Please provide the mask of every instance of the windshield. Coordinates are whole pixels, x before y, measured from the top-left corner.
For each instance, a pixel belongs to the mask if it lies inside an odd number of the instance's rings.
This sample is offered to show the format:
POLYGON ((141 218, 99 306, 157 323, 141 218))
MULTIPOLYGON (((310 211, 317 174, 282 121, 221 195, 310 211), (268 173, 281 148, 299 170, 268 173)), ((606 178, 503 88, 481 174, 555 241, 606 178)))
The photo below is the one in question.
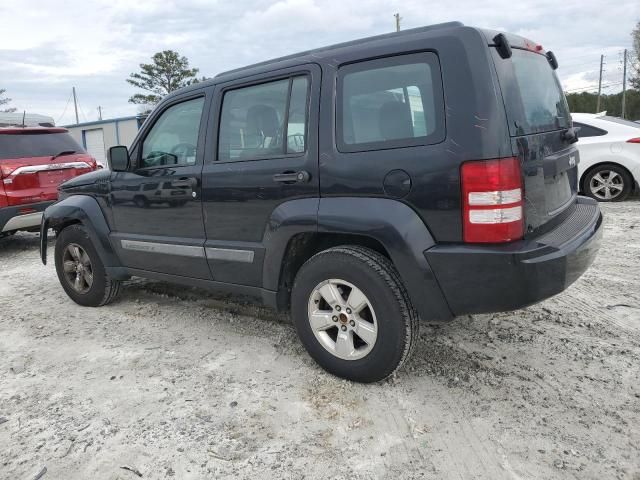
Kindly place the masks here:
POLYGON ((555 73, 544 55, 528 51, 514 48, 510 59, 501 59, 496 51, 494 58, 499 76, 510 126, 511 135, 516 136, 568 128, 570 124, 570 115, 563 91, 555 73))
POLYGON ((71 152, 84 153, 84 150, 68 133, 63 132, 59 133, 31 133, 9 134, 0 134, 0 160, 35 157, 53 156, 62 152, 71 152))

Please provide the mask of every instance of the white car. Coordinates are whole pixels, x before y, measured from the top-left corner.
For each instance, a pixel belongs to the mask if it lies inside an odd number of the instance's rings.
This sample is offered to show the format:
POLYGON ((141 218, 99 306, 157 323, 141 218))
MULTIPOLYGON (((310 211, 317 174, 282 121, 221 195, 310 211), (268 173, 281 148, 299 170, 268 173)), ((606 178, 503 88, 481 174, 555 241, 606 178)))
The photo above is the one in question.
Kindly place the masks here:
POLYGON ((630 121, 608 116, 604 112, 596 114, 572 113, 573 125, 580 128, 578 134, 579 140, 577 144, 580 155, 579 169, 580 189, 584 194, 603 202, 624 200, 631 192, 638 193, 640 189, 638 182, 640 181, 640 124, 630 121))

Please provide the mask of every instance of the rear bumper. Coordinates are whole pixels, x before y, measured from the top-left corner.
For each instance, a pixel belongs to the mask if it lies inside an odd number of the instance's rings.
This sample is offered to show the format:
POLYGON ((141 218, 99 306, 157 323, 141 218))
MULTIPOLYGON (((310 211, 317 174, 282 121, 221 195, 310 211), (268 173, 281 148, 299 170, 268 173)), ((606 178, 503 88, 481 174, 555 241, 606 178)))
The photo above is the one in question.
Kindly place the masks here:
POLYGON ((6 207, 0 208, 0 232, 6 232, 18 230, 33 229, 40 226, 43 211, 54 202, 40 202, 40 203, 6 207))
POLYGON ((536 303, 561 292, 582 275, 594 260, 600 246, 602 234, 602 216, 596 201, 583 197, 578 197, 574 210, 561 224, 549 232, 535 239, 525 240, 502 246, 462 245, 436 246, 426 251, 425 255, 439 283, 452 312, 456 315, 505 311, 518 309, 536 303))

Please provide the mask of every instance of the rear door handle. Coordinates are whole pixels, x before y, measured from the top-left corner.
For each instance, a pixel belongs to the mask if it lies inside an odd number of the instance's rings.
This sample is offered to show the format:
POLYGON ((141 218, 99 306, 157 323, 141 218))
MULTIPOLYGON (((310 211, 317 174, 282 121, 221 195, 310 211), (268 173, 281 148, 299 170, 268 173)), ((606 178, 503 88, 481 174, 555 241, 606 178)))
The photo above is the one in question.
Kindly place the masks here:
POLYGON ((311 177, 307 171, 302 170, 297 172, 287 172, 273 175, 273 181, 283 183, 305 183, 309 181, 311 177))
POLYGON ((171 184, 172 187, 181 188, 191 187, 192 189, 196 184, 196 179, 191 177, 192 178, 183 178, 176 180, 172 181, 171 184))

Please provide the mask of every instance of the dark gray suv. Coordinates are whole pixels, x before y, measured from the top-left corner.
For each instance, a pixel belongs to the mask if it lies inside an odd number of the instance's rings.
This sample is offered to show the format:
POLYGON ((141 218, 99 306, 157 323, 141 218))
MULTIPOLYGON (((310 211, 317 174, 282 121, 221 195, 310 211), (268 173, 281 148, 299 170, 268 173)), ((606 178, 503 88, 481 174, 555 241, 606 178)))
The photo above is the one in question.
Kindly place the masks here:
POLYGON ((101 306, 115 298, 122 281, 134 276, 252 295, 277 309, 289 310, 302 342, 312 357, 330 373, 365 383, 385 378, 403 365, 417 337, 419 320, 451 320, 457 315, 517 309, 557 294, 578 278, 593 261, 600 243, 602 217, 595 201, 577 195, 577 138, 557 76, 555 55, 523 37, 449 23, 363 39, 294 55, 228 72, 168 95, 150 115, 130 149, 115 146, 110 152, 110 169, 85 175, 63 184, 58 203, 46 209, 42 224, 42 259, 46 263, 46 232, 56 230, 55 262, 62 287, 75 302, 88 306, 101 306))

